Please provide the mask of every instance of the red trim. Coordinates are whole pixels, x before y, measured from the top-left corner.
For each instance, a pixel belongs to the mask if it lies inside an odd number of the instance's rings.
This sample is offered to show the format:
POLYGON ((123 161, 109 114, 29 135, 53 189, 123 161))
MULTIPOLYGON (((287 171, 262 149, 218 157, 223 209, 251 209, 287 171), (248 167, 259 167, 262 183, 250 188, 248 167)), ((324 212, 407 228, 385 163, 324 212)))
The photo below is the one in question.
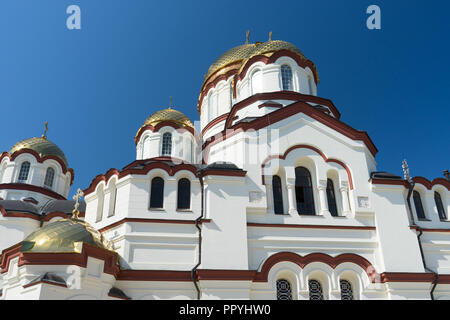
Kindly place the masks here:
MULTIPOLYGON (((264 174, 264 168, 268 162, 269 162, 274 159, 280 159, 285 160, 289 153, 294 150, 297 149, 305 148, 310 149, 314 151, 320 155, 324 160, 326 162, 333 162, 338 164, 343 167, 346 171, 348 176, 350 189, 353 190, 354 185, 353 187, 352 175, 349 168, 348 168, 346 164, 339 160, 331 158, 327 158, 320 150, 315 147, 307 145, 301 144, 290 147, 288 150, 287 149, 283 155, 275 155, 267 157, 263 162, 261 166, 261 169, 264 174)), ((263 186, 265 183, 265 178, 263 173, 262 175, 262 180, 263 186)))
MULTIPOLYGON (((440 229, 426 228, 422 228, 421 227, 422 231, 427 232, 450 232, 450 229, 440 229)), ((410 229, 413 230, 419 230, 419 227, 415 226, 410 226, 410 229)))
POLYGON ((289 224, 274 224, 256 223, 252 223, 251 222, 247 223, 248 228, 249 227, 275 228, 290 228, 313 229, 332 229, 355 230, 366 230, 375 231, 377 227, 365 226, 345 226, 323 225, 307 225, 301 224, 303 225, 289 224))
MULTIPOLYGON (((105 181, 105 184, 114 174, 120 179, 130 174, 145 175, 152 169, 161 169, 167 172, 170 176, 174 176, 178 171, 185 170, 190 171, 193 175, 197 177, 197 171, 196 167, 190 164, 184 163, 177 165, 172 167, 167 164, 163 162, 154 162, 147 164, 144 168, 140 169, 130 169, 131 167, 141 163, 145 163, 147 161, 153 159, 147 159, 143 160, 137 160, 126 166, 124 170, 120 172, 116 169, 109 169, 105 175, 97 175, 93 180, 88 188, 83 191, 85 196, 95 191, 96 187, 101 181, 105 181)), ((154 158, 154 160, 164 160, 171 159, 173 158, 154 158)))
POLYGON ((202 135, 203 136, 206 132, 207 131, 214 126, 219 123, 226 120, 228 116, 228 113, 226 113, 214 119, 206 125, 203 129, 201 133, 202 135))
POLYGON ((380 279, 382 283, 389 282, 433 282, 435 279, 435 275, 432 273, 410 273, 404 272, 406 273, 392 272, 385 272, 381 274, 380 275, 380 279))
POLYGON ((350 262, 358 265, 367 272, 368 275, 372 282, 376 279, 376 274, 375 270, 369 261, 359 255, 353 254, 344 254, 334 257, 321 253, 314 253, 303 256, 290 252, 282 252, 270 256, 263 264, 259 273, 255 276, 255 281, 260 282, 267 282, 270 269, 276 264, 283 261, 287 261, 292 262, 303 268, 310 263, 315 262, 321 262, 327 264, 334 269, 339 265, 346 262, 350 262))
MULTIPOLYGON (((98 230, 101 232, 104 232, 108 230, 116 227, 125 223, 131 222, 146 223, 172 224, 188 224, 195 225, 195 220, 189 220, 167 219, 156 219, 136 218, 124 218, 120 220, 104 227, 98 230)), ((201 219, 199 223, 201 224, 203 223, 207 223, 211 222, 211 219, 201 219)))
POLYGON ((7 183, 3 184, 0 184, 0 190, 8 189, 15 190, 25 190, 35 192, 54 198, 58 200, 67 200, 66 198, 59 194, 51 190, 41 187, 33 185, 20 183, 7 183))
MULTIPOLYGON (((204 153, 205 160, 207 159, 210 147, 231 137, 238 133, 252 129, 257 130, 268 126, 299 113, 303 113, 344 135, 351 139, 362 141, 367 147, 374 157, 378 151, 366 132, 356 130, 336 119, 322 112, 315 109, 309 105, 303 102, 297 102, 273 112, 247 123, 239 123, 231 127, 224 130, 218 134, 208 139, 203 145, 203 149, 206 149, 204 153)), ((231 112, 229 115, 229 120, 230 118, 231 112)))
POLYGON ((66 284, 56 283, 46 280, 42 280, 37 282, 27 284, 23 286, 23 288, 27 288, 38 284, 47 284, 67 288, 67 286, 66 284))
POLYGON ((11 211, 7 212, 0 204, 0 211, 1 215, 5 217, 22 218, 29 218, 34 220, 39 221, 41 220, 40 216, 31 213, 17 212, 11 211))
POLYGON ((272 108, 282 108, 283 106, 282 104, 278 103, 269 103, 265 102, 267 103, 263 103, 258 106, 259 109, 267 107, 272 108))
POLYGON ((216 72, 209 77, 204 83, 202 86, 201 92, 197 103, 197 110, 200 115, 201 111, 201 103, 202 103, 205 96, 209 91, 210 89, 215 88, 218 83, 223 80, 227 81, 229 77, 233 76, 238 73, 240 65, 240 63, 236 64, 233 64, 226 67, 223 69, 219 69, 218 71, 222 71, 226 68, 230 69, 223 74, 213 77, 216 72))
POLYGON ((7 152, 3 152, 0 156, 0 162, 2 161, 4 157, 6 157, 10 159, 10 161, 14 161, 18 156, 25 153, 33 155, 37 161, 37 162, 42 163, 47 160, 50 159, 57 161, 60 165, 64 175, 68 170, 71 174, 71 181, 70 185, 74 184, 73 183, 74 177, 74 172, 72 168, 67 168, 67 167, 63 161, 58 157, 53 155, 47 155, 43 157, 42 157, 35 151, 31 149, 25 148, 15 152, 11 155, 7 152))
POLYGON ((154 270, 121 270, 116 279, 123 281, 175 281, 192 282, 191 275, 191 271, 176 271, 154 270))
POLYGON ((291 51, 287 50, 281 50, 276 52, 269 57, 262 55, 253 56, 251 59, 247 60, 243 67, 241 67, 241 72, 235 76, 235 81, 236 83, 244 78, 250 66, 257 62, 262 62, 267 65, 275 62, 280 58, 286 56, 291 58, 296 61, 297 64, 304 69, 307 67, 309 67, 313 73, 314 79, 316 86, 319 82, 318 73, 316 68, 314 64, 311 60, 307 60, 301 59, 299 55, 291 51))
MULTIPOLYGON (((450 191, 450 182, 445 179, 441 178, 437 178, 435 179, 431 182, 427 179, 423 177, 414 177, 413 179, 416 184, 420 184, 424 186, 429 190, 430 190, 436 185, 441 185, 446 188, 450 191)), ((376 179, 371 179, 371 183, 373 184, 388 185, 398 185, 406 187, 404 188, 409 188, 409 183, 405 180, 396 180, 382 179, 378 179, 374 178, 376 179)))
MULTIPOLYGON (((235 116, 238 111, 258 101, 263 100, 285 100, 297 102, 307 102, 314 103, 327 106, 335 116, 337 120, 341 117, 339 112, 331 100, 311 95, 302 94, 297 92, 289 91, 278 91, 272 92, 260 93, 253 95, 241 101, 233 106, 230 112, 226 123, 225 128, 231 128, 231 122, 235 120, 235 116)), ((323 113, 322 111, 319 112, 323 113)))
POLYGON ((181 131, 187 131, 191 133, 192 135, 198 139, 198 137, 195 133, 194 129, 192 127, 184 126, 175 122, 169 121, 160 121, 156 126, 148 125, 144 126, 139 129, 137 134, 135 138, 135 144, 137 144, 140 139, 140 138, 145 131, 149 130, 153 132, 157 132, 162 128, 168 126, 181 131))
POLYGON ((450 191, 450 181, 447 180, 443 178, 437 178, 432 181, 429 180, 423 177, 418 176, 413 178, 414 182, 424 185, 428 190, 430 190, 436 185, 441 185, 445 187, 450 191))
POLYGON ((12 258, 19 256, 18 266, 29 265, 75 265, 86 268, 88 257, 93 257, 104 261, 104 267, 103 272, 116 276, 119 271, 119 267, 117 263, 118 259, 118 256, 116 252, 110 251, 92 246, 88 244, 84 243, 83 244, 81 253, 24 253, 20 251, 22 243, 20 242, 14 246, 4 250, 2 253, 2 258, 0 266, 1 268, 1 273, 7 272, 9 267, 9 263, 12 258))
POLYGON ((256 271, 252 270, 224 270, 202 269, 198 269, 196 273, 197 277, 197 280, 221 280, 225 281, 229 280, 240 281, 253 281, 257 273, 256 271))

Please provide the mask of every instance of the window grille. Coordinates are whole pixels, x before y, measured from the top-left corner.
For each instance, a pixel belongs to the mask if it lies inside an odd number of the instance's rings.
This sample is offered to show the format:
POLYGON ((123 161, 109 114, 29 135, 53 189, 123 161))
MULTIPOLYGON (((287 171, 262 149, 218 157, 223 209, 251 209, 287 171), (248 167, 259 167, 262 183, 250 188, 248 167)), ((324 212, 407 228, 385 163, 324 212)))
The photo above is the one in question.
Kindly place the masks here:
POLYGON ((277 300, 292 300, 292 294, 291 287, 289 281, 282 279, 281 280, 277 280, 276 284, 277 292, 277 300))

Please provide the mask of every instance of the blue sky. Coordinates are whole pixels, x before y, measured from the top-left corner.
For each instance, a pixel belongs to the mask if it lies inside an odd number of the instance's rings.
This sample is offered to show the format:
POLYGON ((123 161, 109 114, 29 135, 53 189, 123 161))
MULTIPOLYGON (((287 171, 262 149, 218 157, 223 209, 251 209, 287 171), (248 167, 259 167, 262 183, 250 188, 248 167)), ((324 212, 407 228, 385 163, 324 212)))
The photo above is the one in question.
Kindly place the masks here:
POLYGON ((450 2, 444 0, 422 1, 372 1, 356 0, 334 1, 229 1, 69 0, 3 0, 0 4, 0 108, 2 117, 0 151, 8 151, 17 141, 42 134, 44 120, 49 122, 48 138, 61 147, 75 171, 75 179, 71 195, 79 188, 85 189, 97 174, 104 173, 111 167, 121 168, 135 159, 134 136, 146 118, 152 113, 167 106, 171 95, 174 106, 194 120, 198 120, 196 105, 203 77, 212 62, 226 50, 244 43, 246 30, 251 29, 250 41, 267 41, 269 32, 273 30, 273 39, 292 42, 316 64, 321 81, 318 88, 319 96, 331 99, 342 114, 341 120, 357 129, 367 131, 379 150, 376 158, 379 170, 402 174, 401 161, 406 157, 413 175, 431 179, 442 176, 443 169, 450 169, 449 127, 450 111, 449 13, 450 2), (366 7, 375 3, 381 8, 382 30, 366 29, 366 7), (82 30, 66 29, 66 9, 71 3, 81 7, 82 30))

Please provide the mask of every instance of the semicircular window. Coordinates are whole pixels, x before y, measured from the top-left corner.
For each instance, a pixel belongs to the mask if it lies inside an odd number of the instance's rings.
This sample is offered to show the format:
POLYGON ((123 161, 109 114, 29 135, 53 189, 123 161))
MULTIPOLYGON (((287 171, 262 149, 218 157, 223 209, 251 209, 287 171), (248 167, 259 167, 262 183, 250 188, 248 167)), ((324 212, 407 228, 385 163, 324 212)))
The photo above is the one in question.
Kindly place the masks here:
POLYGON ((277 280, 276 284, 277 292, 277 300, 292 300, 292 292, 290 282, 284 279, 279 279, 281 280, 277 280))

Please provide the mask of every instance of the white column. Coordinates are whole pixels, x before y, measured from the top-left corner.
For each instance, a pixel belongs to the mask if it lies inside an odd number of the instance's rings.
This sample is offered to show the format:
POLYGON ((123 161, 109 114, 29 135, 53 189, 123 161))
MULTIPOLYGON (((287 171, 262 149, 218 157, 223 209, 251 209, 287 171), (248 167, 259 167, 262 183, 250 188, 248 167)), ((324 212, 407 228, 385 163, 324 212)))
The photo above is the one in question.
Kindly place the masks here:
POLYGON ((267 213, 270 214, 274 214, 274 210, 273 193, 273 189, 271 181, 270 176, 265 176, 266 195, 267 201, 267 213))
POLYGON ((326 190, 326 181, 320 180, 318 188, 319 194, 320 209, 319 214, 322 215, 329 214, 329 210, 328 205, 326 190))
POLYGON ((298 215, 298 212, 296 207, 296 203, 295 184, 295 179, 290 178, 288 179, 287 180, 288 197, 288 201, 289 211, 288 209, 289 214, 294 215, 294 214, 298 215))
POLYGON ((341 196, 342 200, 343 212, 342 216, 346 216, 351 213, 350 210, 348 194, 348 187, 344 185, 343 184, 340 188, 341 196))

